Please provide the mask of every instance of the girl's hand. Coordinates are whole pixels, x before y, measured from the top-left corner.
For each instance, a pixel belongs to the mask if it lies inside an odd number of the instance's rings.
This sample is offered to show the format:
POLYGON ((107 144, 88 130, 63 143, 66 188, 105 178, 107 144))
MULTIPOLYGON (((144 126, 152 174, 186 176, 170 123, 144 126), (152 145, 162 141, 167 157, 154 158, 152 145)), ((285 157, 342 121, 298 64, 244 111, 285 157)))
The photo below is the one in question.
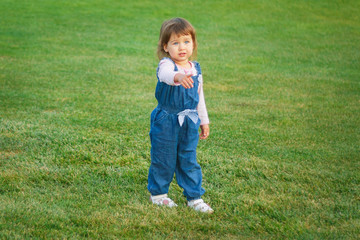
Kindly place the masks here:
POLYGON ((201 130, 200 139, 207 139, 209 135, 210 129, 209 130, 209 125, 207 124, 203 125, 200 126, 201 130))
POLYGON ((175 75, 174 80, 175 83, 179 83, 181 85, 186 89, 189 89, 193 87, 193 84, 194 82, 191 77, 193 75, 191 74, 186 75, 184 74, 179 73, 175 75))

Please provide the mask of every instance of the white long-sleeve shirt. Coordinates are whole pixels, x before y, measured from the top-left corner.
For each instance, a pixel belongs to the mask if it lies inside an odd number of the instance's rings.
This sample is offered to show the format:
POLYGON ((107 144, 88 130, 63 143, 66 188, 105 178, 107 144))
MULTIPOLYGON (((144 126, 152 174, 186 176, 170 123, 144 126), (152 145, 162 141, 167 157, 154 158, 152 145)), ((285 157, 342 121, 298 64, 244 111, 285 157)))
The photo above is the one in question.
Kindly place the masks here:
MULTIPOLYGON (((177 65, 178 71, 174 71, 174 63, 169 59, 164 59, 160 61, 159 66, 158 76, 160 81, 172 86, 176 86, 180 87, 180 84, 178 84, 174 82, 174 78, 177 73, 187 74, 192 73, 193 77, 197 75, 197 72, 195 66, 192 62, 190 62, 191 68, 192 69, 185 69, 177 65)), ((199 82, 198 92, 199 96, 199 102, 197 108, 198 114, 201 121, 201 125, 209 124, 209 120, 205 102, 204 94, 203 89, 203 81, 201 73, 198 78, 199 82)))

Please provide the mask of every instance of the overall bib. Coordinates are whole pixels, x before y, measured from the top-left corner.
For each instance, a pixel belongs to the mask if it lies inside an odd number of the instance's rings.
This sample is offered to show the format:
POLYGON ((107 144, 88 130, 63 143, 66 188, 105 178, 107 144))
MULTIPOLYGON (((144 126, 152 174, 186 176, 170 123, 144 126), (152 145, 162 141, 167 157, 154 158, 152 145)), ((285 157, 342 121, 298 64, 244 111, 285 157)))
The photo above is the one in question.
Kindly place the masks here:
MULTIPOLYGON (((182 86, 171 86, 158 80, 155 95, 159 105, 151 112, 151 127, 150 131, 151 149, 151 164, 148 177, 148 190, 153 196, 168 193, 169 187, 175 173, 177 182, 184 190, 184 194, 188 201, 201 198, 205 191, 201 186, 202 182, 202 175, 201 168, 196 159, 196 150, 199 138, 199 134, 198 130, 201 122, 199 118, 196 110, 199 100, 198 90, 199 84, 198 78, 201 73, 200 65, 196 62, 194 62, 197 73, 197 76, 192 76, 194 88, 186 89, 182 86)), ((179 70, 174 62, 174 71, 179 70)))

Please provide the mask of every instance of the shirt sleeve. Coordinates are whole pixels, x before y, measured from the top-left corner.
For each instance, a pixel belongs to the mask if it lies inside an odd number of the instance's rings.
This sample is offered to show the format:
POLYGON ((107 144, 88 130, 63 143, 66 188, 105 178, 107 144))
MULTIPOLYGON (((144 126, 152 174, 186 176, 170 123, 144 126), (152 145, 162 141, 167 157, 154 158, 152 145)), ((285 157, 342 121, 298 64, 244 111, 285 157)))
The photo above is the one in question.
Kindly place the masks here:
POLYGON ((176 86, 180 85, 174 82, 174 79, 175 75, 179 72, 175 71, 174 70, 174 63, 168 59, 162 59, 159 64, 158 77, 160 82, 163 82, 169 85, 176 86))
POLYGON ((206 107, 204 94, 203 90, 203 86, 202 75, 200 75, 199 78, 199 86, 198 90, 199 96, 199 102, 197 108, 197 112, 198 110, 199 117, 201 121, 201 125, 205 125, 210 123, 209 120, 207 111, 206 107))

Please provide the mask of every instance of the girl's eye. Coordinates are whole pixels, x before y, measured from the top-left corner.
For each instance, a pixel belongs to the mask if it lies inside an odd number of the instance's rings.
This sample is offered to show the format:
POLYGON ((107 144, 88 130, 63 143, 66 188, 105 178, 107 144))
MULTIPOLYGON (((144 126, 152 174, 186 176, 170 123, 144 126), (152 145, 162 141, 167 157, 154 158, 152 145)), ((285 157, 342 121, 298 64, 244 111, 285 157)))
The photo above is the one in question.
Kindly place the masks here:
POLYGON ((189 41, 185 41, 185 44, 189 44, 191 42, 189 41))
POLYGON ((178 45, 178 42, 174 42, 173 45, 178 45))

